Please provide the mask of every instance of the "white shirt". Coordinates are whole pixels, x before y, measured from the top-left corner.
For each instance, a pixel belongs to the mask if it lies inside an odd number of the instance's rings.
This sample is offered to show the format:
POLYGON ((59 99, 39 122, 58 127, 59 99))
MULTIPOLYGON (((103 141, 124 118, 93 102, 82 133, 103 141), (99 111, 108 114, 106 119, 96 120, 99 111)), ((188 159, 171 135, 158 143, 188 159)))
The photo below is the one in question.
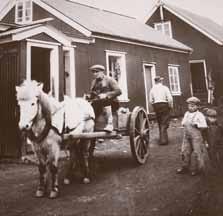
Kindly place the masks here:
POLYGON ((184 126, 189 124, 195 126, 195 125, 199 128, 207 128, 207 125, 205 117, 200 111, 191 112, 187 111, 184 115, 182 122, 183 127, 184 126))
POLYGON ((163 85, 162 83, 158 83, 154 85, 150 91, 150 103, 155 104, 153 103, 165 102, 169 103, 170 107, 173 107, 173 100, 172 96, 168 87, 163 85))

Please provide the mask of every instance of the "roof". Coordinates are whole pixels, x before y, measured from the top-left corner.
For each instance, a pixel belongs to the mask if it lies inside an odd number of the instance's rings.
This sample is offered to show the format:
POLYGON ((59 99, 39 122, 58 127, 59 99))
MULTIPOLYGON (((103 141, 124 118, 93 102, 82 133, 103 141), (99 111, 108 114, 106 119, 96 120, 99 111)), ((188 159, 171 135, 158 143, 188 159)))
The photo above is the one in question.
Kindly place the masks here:
POLYGON ((214 41, 220 45, 223 45, 223 26, 220 25, 208 18, 191 12, 186 10, 162 1, 152 9, 151 13, 146 17, 145 22, 149 21, 148 20, 156 10, 158 8, 162 5, 164 8, 182 20, 190 25, 194 28, 214 41))
POLYGON ((160 46, 163 46, 190 51, 192 51, 192 49, 185 45, 173 39, 163 35, 158 32, 152 28, 139 21, 135 18, 123 15, 93 7, 85 5, 79 3, 66 0, 40 0, 61 13, 75 22, 76 22, 90 31, 94 34, 98 34, 98 33, 138 41, 145 43, 148 43, 160 46))
POLYGON ((51 37, 57 41, 67 46, 71 46, 71 39, 64 34, 60 32, 56 29, 54 27, 43 24, 34 24, 36 25, 31 25, 17 28, 8 30, 1 33, 0 34, 0 40, 1 38, 6 39, 7 37, 7 41, 3 40, 3 42, 15 41, 19 41, 33 36, 42 33, 44 33, 51 37))
MULTIPOLYGON (((123 15, 108 11, 71 1, 67 0, 32 0, 34 2, 60 19, 71 25, 73 28, 78 27, 78 30, 84 34, 88 37, 94 36, 105 35, 114 38, 114 37, 138 42, 151 45, 155 48, 164 47, 170 48, 176 50, 181 50, 185 52, 190 52, 193 50, 191 48, 175 40, 164 35, 145 24, 139 21, 135 18, 123 15)), ((0 17, 2 17, 15 5, 15 0, 10 0, 11 3, 8 3, 4 10, 0 12, 0 17)))

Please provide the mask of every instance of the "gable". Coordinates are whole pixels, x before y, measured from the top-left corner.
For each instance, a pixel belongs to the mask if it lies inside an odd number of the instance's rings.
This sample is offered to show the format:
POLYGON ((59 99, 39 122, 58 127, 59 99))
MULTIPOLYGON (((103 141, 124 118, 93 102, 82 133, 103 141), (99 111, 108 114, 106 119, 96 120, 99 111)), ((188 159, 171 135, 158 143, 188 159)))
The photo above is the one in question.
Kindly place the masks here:
POLYGON ((152 23, 153 19, 156 19, 157 16, 160 17, 160 9, 164 11, 166 10, 167 11, 176 17, 176 19, 179 19, 191 27, 207 37, 219 45, 223 45, 223 27, 219 25, 211 20, 207 18, 190 12, 185 10, 165 3, 166 4, 161 3, 163 4, 156 6, 156 10, 153 9, 152 13, 150 13, 148 17, 145 18, 145 23, 152 23))

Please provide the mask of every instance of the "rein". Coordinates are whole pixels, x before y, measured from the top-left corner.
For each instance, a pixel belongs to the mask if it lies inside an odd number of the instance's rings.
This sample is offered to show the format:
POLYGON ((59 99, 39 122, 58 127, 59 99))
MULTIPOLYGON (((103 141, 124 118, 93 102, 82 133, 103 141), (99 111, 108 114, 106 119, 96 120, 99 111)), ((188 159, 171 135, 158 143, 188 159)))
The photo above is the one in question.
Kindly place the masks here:
MULTIPOLYGON (((46 123, 44 128, 43 131, 38 135, 40 136, 36 136, 33 131, 31 126, 31 129, 27 131, 27 135, 30 140, 34 142, 39 143, 43 141, 47 136, 51 128, 51 122, 49 118, 45 118, 46 123)), ((32 126, 37 118, 37 115, 36 115, 33 120, 33 123, 32 126)), ((39 102, 38 104, 38 111, 39 109, 39 102)))

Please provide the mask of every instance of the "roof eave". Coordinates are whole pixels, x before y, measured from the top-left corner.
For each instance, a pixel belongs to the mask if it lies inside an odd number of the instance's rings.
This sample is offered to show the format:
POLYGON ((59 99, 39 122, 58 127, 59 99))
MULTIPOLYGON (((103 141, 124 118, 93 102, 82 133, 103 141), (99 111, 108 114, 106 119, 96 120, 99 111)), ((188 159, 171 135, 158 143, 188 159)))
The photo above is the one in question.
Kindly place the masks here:
POLYGON ((125 37, 111 35, 98 32, 93 32, 92 35, 92 37, 118 42, 124 43, 137 45, 140 46, 148 47, 158 49, 162 49, 162 50, 178 52, 185 53, 192 53, 193 51, 194 50, 188 47, 188 49, 181 48, 177 47, 170 46, 166 46, 162 44, 155 43, 141 40, 127 38, 125 37))

